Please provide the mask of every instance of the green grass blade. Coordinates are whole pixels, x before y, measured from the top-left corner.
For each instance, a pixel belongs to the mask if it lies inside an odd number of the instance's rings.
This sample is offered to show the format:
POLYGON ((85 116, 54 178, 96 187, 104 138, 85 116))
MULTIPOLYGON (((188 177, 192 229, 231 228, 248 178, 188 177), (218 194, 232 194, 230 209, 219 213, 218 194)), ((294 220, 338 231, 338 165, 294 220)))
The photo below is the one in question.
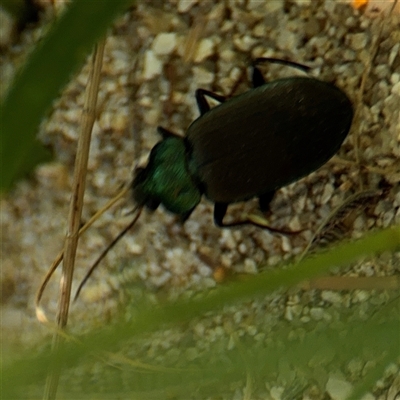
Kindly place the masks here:
MULTIPOLYGON (((176 326, 191 319, 198 317, 204 312, 217 310, 224 306, 246 299, 263 296, 283 286, 287 286, 328 271, 333 266, 345 265, 365 255, 372 255, 386 251, 395 251, 400 248, 400 226, 395 226, 379 232, 375 232, 353 243, 343 243, 334 248, 295 265, 263 273, 253 277, 249 277, 246 281, 233 283, 209 292, 189 300, 181 300, 161 307, 139 308, 134 311, 136 315, 133 321, 127 323, 123 320, 119 323, 91 333, 79 338, 80 344, 72 343, 65 343, 59 354, 60 361, 66 368, 78 365, 90 354, 97 354, 103 351, 112 351, 125 341, 133 339, 168 326, 176 326)), ((19 360, 8 360, 2 372, 4 384, 8 391, 13 391, 15 387, 19 387, 39 381, 45 378, 50 355, 46 352, 37 356, 30 354, 20 356, 19 360), (10 387, 11 381, 19 384, 10 387)), ((388 321, 387 330, 376 321, 372 321, 370 327, 354 325, 354 343, 361 343, 361 335, 365 332, 365 340, 376 331, 376 338, 382 337, 382 331, 390 334, 391 340, 375 341, 383 346, 387 346, 387 350, 395 354, 393 346, 398 344, 392 339, 398 335, 398 320, 392 322, 388 321)), ((306 347, 304 357, 299 352, 296 358, 308 358, 306 347)), ((317 343, 317 339, 313 339, 310 344, 317 343)), ((316 351, 311 344, 311 353, 316 351)), ((327 343, 323 342, 320 346, 324 347, 327 343)), ((332 335, 328 333, 328 341, 332 335)), ((298 348, 297 352, 303 351, 298 348)), ((343 345, 339 343, 338 348, 343 345)))
POLYGON ((0 185, 0 190, 5 192, 16 178, 30 171, 34 163, 45 154, 43 147, 36 142, 35 138, 40 121, 71 76, 81 65, 97 40, 106 33, 106 29, 117 15, 125 10, 132 0, 106 0, 86 1, 76 0, 70 4, 66 10, 53 24, 46 35, 34 50, 25 64, 19 72, 0 106, 0 158, 2 163, 0 185))

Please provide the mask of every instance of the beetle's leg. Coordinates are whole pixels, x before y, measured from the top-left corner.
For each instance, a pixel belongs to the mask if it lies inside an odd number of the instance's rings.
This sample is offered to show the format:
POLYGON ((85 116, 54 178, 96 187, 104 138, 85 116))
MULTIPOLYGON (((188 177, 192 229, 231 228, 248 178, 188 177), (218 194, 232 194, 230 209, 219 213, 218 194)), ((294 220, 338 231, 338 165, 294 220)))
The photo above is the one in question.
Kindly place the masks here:
POLYGON ((251 81, 252 79, 252 84, 254 88, 264 85, 266 82, 259 68, 257 68, 256 63, 256 61, 254 61, 252 65, 252 74, 251 81))
MULTIPOLYGON (((302 231, 289 231, 281 229, 274 228, 262 223, 258 223, 258 222, 250 219, 246 219, 234 221, 229 223, 223 223, 223 219, 226 213, 228 205, 227 203, 215 203, 214 208, 214 221, 216 225, 222 228, 230 228, 242 226, 246 225, 250 225, 266 229, 272 232, 279 233, 285 235, 291 235, 300 233, 302 231)), ((268 192, 268 198, 266 193, 265 200, 269 198, 271 200, 275 192, 268 192)), ((259 197, 261 202, 261 197, 264 199, 264 195, 259 197)))
POLYGON ((222 227, 227 226, 223 223, 223 219, 226 213, 228 205, 227 203, 215 203, 214 208, 214 222, 217 226, 222 227))
POLYGON ((255 59, 252 63, 252 84, 254 88, 261 86, 266 83, 266 82, 261 72, 257 66, 258 65, 268 62, 272 63, 279 64, 291 67, 296 68, 305 72, 308 72, 311 68, 305 65, 290 61, 274 58, 264 57, 260 57, 255 59))
POLYGON ((183 214, 180 214, 179 217, 181 223, 183 224, 190 216, 194 210, 194 208, 193 208, 187 212, 183 214))
POLYGON ((209 111, 210 110, 210 106, 208 102, 207 101, 205 96, 207 96, 217 101, 221 102, 221 103, 226 101, 226 97, 212 92, 204 89, 197 89, 195 93, 195 95, 198 107, 201 115, 202 115, 209 111))
POLYGON ((168 130, 167 129, 160 126, 158 126, 157 129, 158 132, 162 137, 164 139, 172 137, 175 137, 182 138, 182 137, 168 130))
POLYGON ((311 67, 295 62, 292 61, 275 58, 267 57, 259 57, 254 60, 252 64, 253 66, 254 67, 261 64, 269 62, 270 63, 280 64, 283 65, 298 69, 305 72, 309 72, 311 69, 311 67))
POLYGON ((261 211, 265 212, 269 210, 269 206, 274 196, 275 192, 276 191, 272 191, 264 194, 259 197, 259 206, 261 211))
POLYGON ((158 208, 161 203, 160 201, 154 198, 149 198, 146 202, 145 204, 147 208, 151 211, 154 211, 158 208))

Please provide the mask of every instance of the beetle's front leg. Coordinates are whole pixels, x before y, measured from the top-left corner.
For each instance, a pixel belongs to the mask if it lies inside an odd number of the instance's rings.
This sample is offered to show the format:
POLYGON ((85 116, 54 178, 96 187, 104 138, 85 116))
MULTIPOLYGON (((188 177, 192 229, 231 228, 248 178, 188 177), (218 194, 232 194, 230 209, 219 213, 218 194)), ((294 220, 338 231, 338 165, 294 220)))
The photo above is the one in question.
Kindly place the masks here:
POLYGON ((258 67, 256 66, 255 61, 252 65, 251 79, 253 88, 255 88, 263 85, 266 83, 265 78, 264 78, 262 73, 258 67))
POLYGON ((206 101, 206 96, 207 96, 213 99, 222 103, 226 101, 226 97, 222 95, 219 95, 210 91, 203 89, 197 89, 195 93, 195 95, 198 107, 201 115, 202 115, 209 111, 210 110, 210 106, 207 100, 206 101))

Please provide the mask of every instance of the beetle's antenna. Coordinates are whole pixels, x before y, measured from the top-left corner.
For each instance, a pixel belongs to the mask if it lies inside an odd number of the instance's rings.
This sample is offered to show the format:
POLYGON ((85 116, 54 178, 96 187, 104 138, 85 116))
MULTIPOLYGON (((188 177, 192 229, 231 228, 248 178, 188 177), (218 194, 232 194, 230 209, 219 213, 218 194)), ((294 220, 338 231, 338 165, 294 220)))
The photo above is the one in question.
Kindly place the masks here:
POLYGON ((135 224, 139 218, 141 214, 143 207, 136 207, 132 212, 138 210, 137 214, 133 219, 114 239, 104 250, 100 255, 92 266, 86 274, 79 286, 75 294, 74 299, 74 303, 76 301, 83 287, 94 271, 101 261, 107 254, 117 243, 135 224))
MULTIPOLYGON (((63 259, 64 255, 64 251, 61 251, 53 262, 42 282, 38 291, 35 298, 35 305, 37 317, 39 321, 43 322, 47 322, 47 318, 44 313, 40 306, 40 303, 44 292, 53 274, 63 259)), ((125 186, 120 191, 116 196, 105 204, 101 209, 96 212, 84 226, 80 228, 79 232, 79 236, 85 233, 94 222, 109 209, 117 203, 120 199, 124 198, 129 191, 129 187, 125 186)))

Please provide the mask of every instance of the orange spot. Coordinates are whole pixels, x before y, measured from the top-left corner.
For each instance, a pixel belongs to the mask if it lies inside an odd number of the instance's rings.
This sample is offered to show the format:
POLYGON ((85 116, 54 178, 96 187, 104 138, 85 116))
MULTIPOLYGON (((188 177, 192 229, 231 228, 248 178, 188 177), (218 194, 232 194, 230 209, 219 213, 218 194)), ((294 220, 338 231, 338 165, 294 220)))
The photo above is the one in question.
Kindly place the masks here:
POLYGON ((368 1, 369 0, 353 0, 353 6, 355 9, 359 9, 364 6, 367 5, 368 1))
POLYGON ((225 268, 221 266, 215 269, 213 275, 214 280, 218 283, 222 283, 223 282, 227 279, 229 275, 229 271, 225 268))

